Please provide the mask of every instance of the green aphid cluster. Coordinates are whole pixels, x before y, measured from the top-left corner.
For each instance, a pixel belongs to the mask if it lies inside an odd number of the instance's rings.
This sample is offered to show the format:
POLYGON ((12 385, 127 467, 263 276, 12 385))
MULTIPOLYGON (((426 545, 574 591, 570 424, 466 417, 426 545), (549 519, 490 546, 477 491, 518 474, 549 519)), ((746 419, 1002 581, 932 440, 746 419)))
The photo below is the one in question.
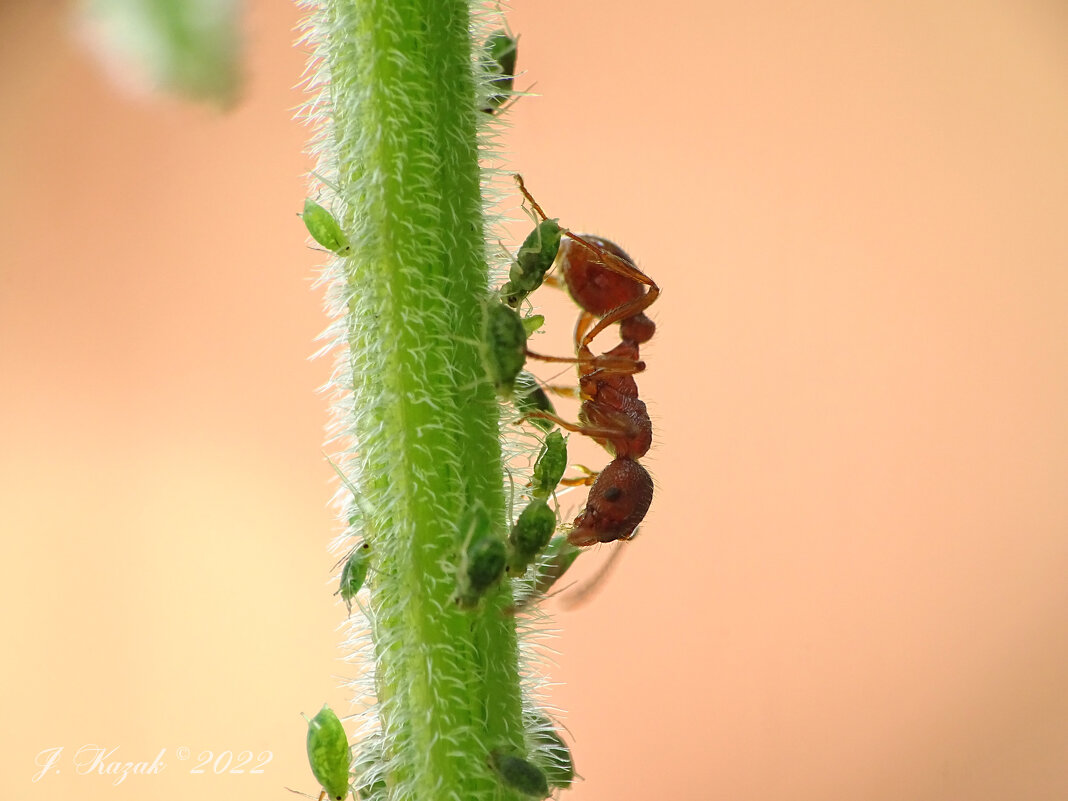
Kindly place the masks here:
POLYGON ((549 219, 539 223, 523 242, 509 271, 509 280, 500 289, 501 300, 507 305, 517 309, 523 300, 543 283, 546 274, 555 262, 561 242, 562 230, 556 220, 549 219))
MULTIPOLYGON (((501 397, 510 398, 526 359, 526 340, 544 324, 544 315, 520 316, 517 310, 527 296, 540 286, 555 260, 560 246, 562 230, 555 220, 544 220, 528 235, 519 249, 509 271, 509 279, 497 292, 498 302, 489 301, 486 306, 483 347, 487 374, 501 397)), ((522 412, 525 406, 531 410, 554 411, 544 391, 531 389, 516 402, 522 412)), ((549 430, 552 423, 531 421, 544 430, 549 430)), ((533 378, 527 374, 526 384, 537 385, 533 378)))
POLYGON ((303 212, 301 216, 309 233, 315 241, 328 250, 340 256, 347 257, 352 253, 350 242, 331 213, 311 199, 306 199, 303 212))
POLYGON ((325 704, 318 714, 308 721, 307 750, 310 765, 313 775, 328 796, 335 801, 342 801, 349 792, 351 752, 346 733, 339 717, 325 704))
MULTIPOLYGON (((540 411, 555 414, 556 410, 552 402, 537 380, 530 372, 522 371, 515 380, 513 402, 518 412, 525 417, 532 412, 540 411)), ((532 425, 544 431, 550 431, 555 425, 552 421, 539 417, 531 417, 526 420, 532 425)))
POLYGON ((545 774, 541 768, 526 759, 494 750, 490 755, 490 763, 502 782, 508 787, 525 795, 536 798, 545 798, 550 794, 549 785, 545 774))
POLYGON ((495 32, 488 37, 484 45, 487 60, 491 62, 491 68, 497 77, 491 78, 489 82, 495 90, 500 90, 487 98, 487 106, 481 110, 491 114, 504 103, 513 89, 518 49, 518 38, 511 36, 504 30, 495 32))
POLYGON ((549 544, 557 524, 556 512, 548 505, 547 500, 558 484, 566 468, 567 459, 566 438, 557 430, 548 435, 533 469, 531 493, 532 499, 520 514, 509 534, 508 571, 513 575, 521 575, 527 568, 549 544))
POLYGON ((355 548, 349 555, 341 572, 339 590, 336 594, 340 594, 350 613, 352 600, 363 586, 369 569, 370 546, 365 542, 355 548))
POLYGON ((570 749, 557 731, 551 720, 545 715, 538 713, 528 713, 527 718, 527 728, 531 733, 531 739, 534 746, 534 761, 542 770, 550 786, 563 789, 570 788, 575 776, 575 771, 570 749))
POLYGON ((465 543, 457 578, 457 603, 463 608, 470 609, 476 607, 485 593, 497 584, 503 575, 507 558, 507 548, 503 540, 495 531, 488 514, 480 505, 470 509, 462 526, 466 532, 465 543))
POLYGON ((525 365, 527 336, 521 316, 513 309, 500 303, 491 301, 486 304, 484 328, 484 363, 489 377, 498 393, 503 397, 510 397, 517 377, 525 365))

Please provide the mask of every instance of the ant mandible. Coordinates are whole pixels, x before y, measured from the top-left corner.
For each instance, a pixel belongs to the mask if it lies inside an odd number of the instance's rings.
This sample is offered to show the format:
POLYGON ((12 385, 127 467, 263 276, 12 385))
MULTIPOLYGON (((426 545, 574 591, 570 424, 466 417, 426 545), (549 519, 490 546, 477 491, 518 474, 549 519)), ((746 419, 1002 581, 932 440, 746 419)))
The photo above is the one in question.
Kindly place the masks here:
MULTIPOLYGON (((660 295, 657 284, 637 268, 626 253, 610 241, 563 231, 567 241, 561 242, 558 260, 570 293, 582 309, 575 330, 575 357, 552 357, 528 352, 530 356, 547 361, 578 363, 580 400, 579 423, 571 423, 547 411, 532 412, 527 416, 547 419, 569 431, 588 435, 607 449, 615 458, 599 473, 563 484, 592 484, 585 510, 575 518, 567 541, 576 546, 630 539, 648 511, 653 496, 653 480, 637 460, 646 454, 652 442, 652 425, 645 404, 640 400, 634 375, 646 367, 639 357, 639 345, 651 339, 656 325, 643 313, 660 295), (602 330, 619 321, 621 344, 596 357, 589 345, 602 330)), ((519 189, 543 221, 549 220, 517 174, 519 189)))

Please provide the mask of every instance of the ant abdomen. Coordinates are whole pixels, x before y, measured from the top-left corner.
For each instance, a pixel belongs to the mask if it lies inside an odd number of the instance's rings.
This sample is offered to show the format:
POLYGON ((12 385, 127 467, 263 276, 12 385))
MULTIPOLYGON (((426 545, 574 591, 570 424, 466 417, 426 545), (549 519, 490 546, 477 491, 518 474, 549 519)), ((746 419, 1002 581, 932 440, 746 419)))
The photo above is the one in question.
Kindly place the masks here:
POLYGON ((651 503, 653 492, 653 482, 647 471, 635 460, 624 458, 616 458, 600 473, 590 490, 585 510, 577 516, 567 540, 574 546, 586 546, 601 542, 629 539, 645 516, 651 503))
MULTIPOLYGON (((598 317, 604 317, 612 311, 643 296, 647 288, 641 282, 612 270, 597 259, 597 254, 589 248, 570 238, 561 242, 558 258, 569 291, 576 303, 586 311, 598 317)), ((617 245, 608 240, 585 234, 578 234, 577 236, 590 244, 619 258, 628 266, 637 270, 632 259, 617 245)))

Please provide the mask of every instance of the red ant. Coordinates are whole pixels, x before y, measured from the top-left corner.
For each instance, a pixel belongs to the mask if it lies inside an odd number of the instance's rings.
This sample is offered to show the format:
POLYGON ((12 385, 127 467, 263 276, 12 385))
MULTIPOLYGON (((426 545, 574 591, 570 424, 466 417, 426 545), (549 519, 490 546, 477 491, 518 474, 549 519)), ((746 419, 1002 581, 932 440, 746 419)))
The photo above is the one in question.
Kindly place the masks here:
MULTIPOLYGON (((573 298, 583 310, 575 327, 575 358, 542 356, 528 351, 529 356, 547 361, 577 363, 579 371, 580 423, 570 423, 549 412, 532 412, 527 416, 548 419, 565 429, 592 437, 616 457, 598 474, 562 482, 566 484, 592 484, 586 507, 576 518, 567 540, 576 546, 630 539, 650 507, 654 487, 650 475, 637 461, 648 452, 652 439, 652 424, 633 375, 646 367, 639 357, 639 345, 651 339, 656 325, 643 313, 659 296, 659 286, 637 268, 623 250, 607 240, 577 235, 565 230, 568 239, 562 243, 557 260, 573 298), (589 345, 602 330, 619 321, 622 342, 604 354, 594 356, 589 345)), ((548 218, 526 189, 520 176, 515 176, 521 192, 543 220, 548 218)))

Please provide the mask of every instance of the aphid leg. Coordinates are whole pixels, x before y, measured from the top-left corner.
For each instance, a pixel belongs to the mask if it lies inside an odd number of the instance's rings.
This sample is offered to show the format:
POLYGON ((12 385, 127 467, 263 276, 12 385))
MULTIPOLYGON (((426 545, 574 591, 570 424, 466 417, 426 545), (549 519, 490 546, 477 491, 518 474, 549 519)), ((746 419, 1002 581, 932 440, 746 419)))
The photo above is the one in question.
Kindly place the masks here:
MULTIPOLYGON (((287 790, 292 793, 311 799, 315 799, 317 797, 292 788, 286 787, 283 788, 287 790)), ((322 801, 326 796, 326 791, 322 790, 318 799, 318 801, 322 801)))

